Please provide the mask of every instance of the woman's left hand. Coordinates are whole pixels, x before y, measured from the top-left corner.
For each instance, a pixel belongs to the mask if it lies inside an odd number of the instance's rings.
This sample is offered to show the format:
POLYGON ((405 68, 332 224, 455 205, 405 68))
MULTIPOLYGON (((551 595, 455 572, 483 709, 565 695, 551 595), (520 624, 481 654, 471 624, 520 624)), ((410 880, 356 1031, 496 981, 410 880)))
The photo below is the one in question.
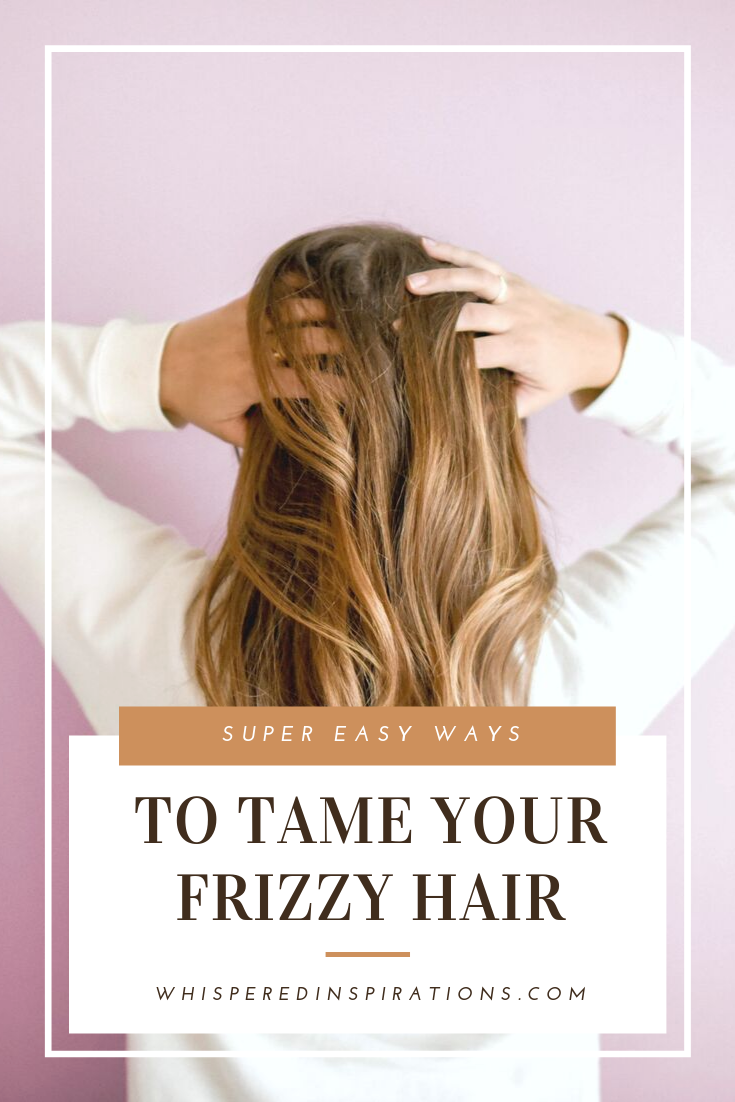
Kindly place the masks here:
POLYGON ((417 296, 446 292, 472 292, 485 301, 465 304, 458 317, 457 330, 476 332, 475 349, 478 368, 505 368, 514 374, 517 386, 517 404, 520 417, 525 417, 570 394, 577 409, 585 408, 615 378, 621 364, 627 338, 627 326, 616 318, 570 304, 536 287, 479 253, 423 238, 424 247, 431 258, 451 263, 455 267, 433 269, 410 275, 407 280, 408 289, 417 296))

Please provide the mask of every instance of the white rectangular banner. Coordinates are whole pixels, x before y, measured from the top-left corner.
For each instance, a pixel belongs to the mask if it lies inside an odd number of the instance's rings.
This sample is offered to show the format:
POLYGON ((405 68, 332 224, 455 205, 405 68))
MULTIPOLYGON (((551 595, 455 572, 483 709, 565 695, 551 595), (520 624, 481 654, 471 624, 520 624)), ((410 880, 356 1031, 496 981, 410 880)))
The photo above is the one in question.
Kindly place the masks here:
POLYGON ((317 1033, 664 1032, 666 1028, 666 746, 663 737, 618 740, 616 766, 511 766, 465 767, 119 766, 117 738, 70 738, 70 1031, 87 1033, 317 1033))

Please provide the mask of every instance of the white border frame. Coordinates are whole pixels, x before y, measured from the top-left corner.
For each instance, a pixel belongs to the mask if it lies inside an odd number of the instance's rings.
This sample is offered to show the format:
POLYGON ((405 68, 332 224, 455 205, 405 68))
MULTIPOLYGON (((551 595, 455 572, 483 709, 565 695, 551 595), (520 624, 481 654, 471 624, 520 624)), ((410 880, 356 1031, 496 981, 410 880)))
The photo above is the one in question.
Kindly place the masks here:
MULTIPOLYGON (((231 1051, 191 1050, 55 1050, 52 1046, 52 726, 51 580, 52 500, 51 461, 51 388, 46 386, 44 439, 45 457, 44 569, 45 581, 45 847, 45 974, 45 1057, 98 1058, 202 1057, 207 1058, 369 1058, 389 1055, 394 1058, 437 1057, 528 1058, 691 1058, 691 547, 691 472, 690 391, 691 372, 688 366, 685 393, 685 439, 684 462, 685 550, 684 623, 685 627, 683 849, 684 910, 683 923, 684 1048, 671 1050, 516 1050, 388 1050, 364 1051, 300 1050, 271 1052, 247 1049, 231 1051)), ((45 45, 44 126, 45 198, 44 219, 44 288, 45 364, 51 365, 52 271, 52 58, 55 53, 537 53, 680 53, 684 64, 684 336, 688 344, 691 339, 691 45, 517 45, 495 46, 445 45, 139 45, 45 45)))

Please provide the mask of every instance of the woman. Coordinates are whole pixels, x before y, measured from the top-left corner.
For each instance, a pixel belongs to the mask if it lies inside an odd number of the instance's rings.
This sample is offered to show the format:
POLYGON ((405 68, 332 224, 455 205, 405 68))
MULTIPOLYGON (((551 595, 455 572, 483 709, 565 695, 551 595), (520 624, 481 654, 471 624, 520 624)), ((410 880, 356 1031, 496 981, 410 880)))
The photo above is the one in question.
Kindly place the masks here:
MULTIPOLYGON (((619 316, 601 315, 563 303, 479 254, 419 239, 394 227, 361 225, 309 233, 281 248, 266 262, 249 297, 179 325, 138 325, 116 320, 101 328, 54 327, 54 429, 85 416, 112 432, 133 427, 168 430, 190 422, 243 449, 225 544, 213 564, 175 534, 108 500, 86 477, 54 457, 54 656, 98 734, 116 734, 119 705, 214 704, 507 703, 616 705, 619 734, 640 733, 677 690, 684 674, 682 623, 686 558, 681 494, 613 544, 556 573, 546 550, 524 461, 521 419, 568 394, 577 410, 681 453, 684 443, 685 343, 619 316)), ((596 1099, 597 1061, 513 1057, 529 1040, 509 1037, 348 1037, 259 1037, 252 1041, 268 1051, 309 1048, 493 1047, 509 1056, 491 1060, 133 1060, 128 1074, 133 1100, 309 1099, 452 1098, 596 1099)), ((692 645, 695 666, 701 663, 732 627, 735 604, 735 373, 710 352, 693 346, 691 399, 693 566, 696 604, 692 645)), ((42 624, 43 451, 35 436, 43 424, 43 336, 39 325, 21 324, 2 329, 0 580, 39 632, 42 624)), ((131 1038, 134 1048, 237 1048, 240 1038, 131 1038)), ((595 1051, 596 1038, 545 1037, 532 1045, 595 1051)))

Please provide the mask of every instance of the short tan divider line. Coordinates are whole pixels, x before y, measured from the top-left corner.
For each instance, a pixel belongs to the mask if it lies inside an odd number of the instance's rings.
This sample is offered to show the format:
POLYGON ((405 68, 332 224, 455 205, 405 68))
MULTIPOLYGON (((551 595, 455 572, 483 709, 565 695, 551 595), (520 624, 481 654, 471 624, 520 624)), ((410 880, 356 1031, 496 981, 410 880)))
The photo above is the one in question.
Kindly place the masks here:
POLYGON ((357 952, 347 951, 345 952, 326 952, 325 957, 410 957, 410 952, 357 952))

